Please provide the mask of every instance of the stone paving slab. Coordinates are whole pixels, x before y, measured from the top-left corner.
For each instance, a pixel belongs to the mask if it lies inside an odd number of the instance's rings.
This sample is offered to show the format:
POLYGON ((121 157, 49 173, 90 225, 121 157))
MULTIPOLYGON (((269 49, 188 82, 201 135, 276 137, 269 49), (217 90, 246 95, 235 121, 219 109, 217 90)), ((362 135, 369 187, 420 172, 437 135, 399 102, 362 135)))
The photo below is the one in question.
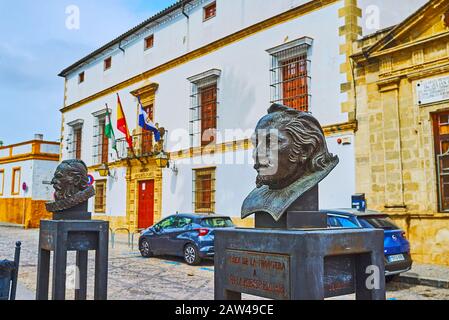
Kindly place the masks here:
POLYGON ((429 286, 437 288, 445 289, 449 289, 449 267, 436 265, 424 264, 419 264, 415 263, 410 271, 402 274, 394 280, 398 282, 414 285, 422 285, 429 286))
MULTIPOLYGON (((133 251, 128 247, 126 236, 119 235, 117 239, 115 249, 110 248, 109 263, 109 274, 108 299, 114 300, 211 300, 214 296, 214 266, 212 261, 207 261, 196 267, 186 265, 182 259, 169 257, 160 257, 145 259, 141 257, 135 246, 133 251)), ((15 241, 22 240, 22 251, 19 275, 19 281, 22 288, 20 299, 33 299, 36 285, 38 230, 28 230, 0 227, 0 259, 12 259, 14 252, 15 241)), ((392 300, 406 300, 449 299, 449 289, 442 289, 419 285, 399 283, 392 283, 387 286, 387 299, 392 300)), ((94 253, 89 253, 89 265, 88 298, 92 300, 93 286, 93 279, 94 253)), ((75 254, 68 254, 68 265, 74 264, 75 254)), ((337 299, 352 300, 354 296, 337 297, 337 299)), ((73 293, 67 294, 67 299, 73 299, 73 293)), ((251 296, 243 296, 247 299, 256 299, 251 296)))

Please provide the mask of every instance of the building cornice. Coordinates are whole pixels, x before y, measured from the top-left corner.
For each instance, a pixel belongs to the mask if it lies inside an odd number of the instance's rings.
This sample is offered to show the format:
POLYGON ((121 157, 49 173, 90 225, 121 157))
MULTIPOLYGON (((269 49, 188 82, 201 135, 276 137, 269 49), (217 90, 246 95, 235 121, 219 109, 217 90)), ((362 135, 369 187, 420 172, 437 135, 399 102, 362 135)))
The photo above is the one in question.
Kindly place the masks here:
MULTIPOLYGON (((248 150, 252 148, 252 144, 250 139, 242 139, 209 146, 199 147, 195 147, 172 152, 168 152, 170 160, 178 160, 199 157, 204 155, 219 154, 244 150, 248 150)), ((354 120, 348 122, 323 126, 323 131, 326 137, 331 137, 336 135, 356 133, 358 126, 358 122, 354 120)), ((142 162, 136 159, 123 159, 108 164, 109 168, 111 168, 142 166, 142 162)), ((89 171, 92 172, 98 169, 100 165, 89 166, 89 171)), ((154 159, 151 158, 144 164, 147 165, 154 163, 154 159)))
POLYGON ((59 161, 59 154, 52 154, 42 153, 38 154, 28 153, 26 154, 22 154, 14 156, 4 158, 0 158, 0 164, 5 164, 19 162, 33 160, 55 161, 59 161))

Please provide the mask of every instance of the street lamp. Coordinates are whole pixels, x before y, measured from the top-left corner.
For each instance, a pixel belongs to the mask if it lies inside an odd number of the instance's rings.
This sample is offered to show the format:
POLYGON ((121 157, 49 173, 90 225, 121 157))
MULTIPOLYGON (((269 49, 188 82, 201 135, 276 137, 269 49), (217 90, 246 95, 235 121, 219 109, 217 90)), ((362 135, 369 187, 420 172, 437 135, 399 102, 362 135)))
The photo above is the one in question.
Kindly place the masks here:
POLYGON ((101 177, 105 177, 109 176, 110 173, 108 165, 105 163, 103 163, 96 171, 98 172, 101 177))
POLYGON ((156 165, 160 168, 167 168, 169 163, 169 159, 168 155, 164 152, 162 152, 158 154, 155 159, 156 163, 156 165))

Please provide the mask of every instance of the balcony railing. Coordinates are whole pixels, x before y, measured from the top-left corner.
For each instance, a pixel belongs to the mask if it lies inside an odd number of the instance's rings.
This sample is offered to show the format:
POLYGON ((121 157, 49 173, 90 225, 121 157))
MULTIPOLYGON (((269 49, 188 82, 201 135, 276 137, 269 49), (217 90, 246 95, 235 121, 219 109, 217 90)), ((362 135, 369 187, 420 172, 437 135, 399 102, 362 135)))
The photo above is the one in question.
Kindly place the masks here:
POLYGON ((117 139, 116 142, 117 150, 119 159, 127 159, 145 157, 150 157, 155 155, 155 147, 154 138, 152 133, 141 133, 143 134, 134 135, 132 136, 133 142, 134 154, 129 147, 126 138, 117 139))

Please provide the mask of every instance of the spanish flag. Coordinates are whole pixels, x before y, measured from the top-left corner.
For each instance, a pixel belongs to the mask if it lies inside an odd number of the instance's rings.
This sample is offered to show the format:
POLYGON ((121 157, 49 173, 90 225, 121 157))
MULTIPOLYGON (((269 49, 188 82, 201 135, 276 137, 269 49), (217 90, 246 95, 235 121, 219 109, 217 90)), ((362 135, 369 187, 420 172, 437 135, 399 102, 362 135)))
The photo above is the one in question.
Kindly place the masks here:
POLYGON ((123 109, 121 101, 118 92, 117 94, 117 122, 117 126, 118 130, 126 135, 126 140, 130 149, 134 152, 133 147, 133 140, 129 132, 125 115, 123 111, 123 109))

